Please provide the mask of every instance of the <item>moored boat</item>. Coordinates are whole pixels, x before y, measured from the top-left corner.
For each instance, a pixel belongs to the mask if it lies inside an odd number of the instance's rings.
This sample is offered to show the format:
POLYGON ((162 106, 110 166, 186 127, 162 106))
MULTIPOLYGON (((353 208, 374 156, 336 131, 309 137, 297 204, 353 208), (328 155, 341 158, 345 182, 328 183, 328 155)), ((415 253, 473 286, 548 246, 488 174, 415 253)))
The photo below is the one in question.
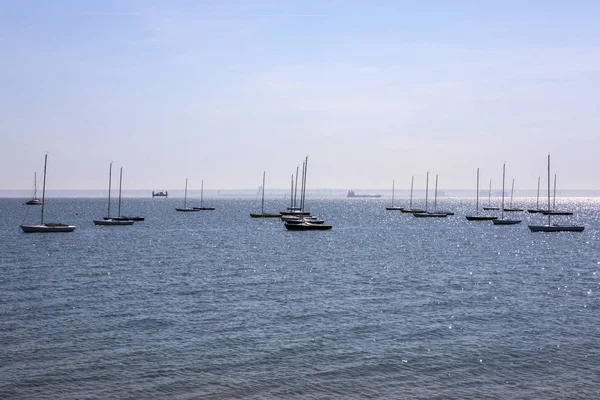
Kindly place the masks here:
MULTIPOLYGON (((501 215, 500 219, 496 219, 492 220, 493 224, 496 225, 511 225, 520 224, 521 220, 512 219, 504 218, 504 205, 505 177, 505 162, 503 165, 503 175, 502 190, 501 211, 501 215)), ((513 181, 513 186, 514 184, 514 179, 513 181)))

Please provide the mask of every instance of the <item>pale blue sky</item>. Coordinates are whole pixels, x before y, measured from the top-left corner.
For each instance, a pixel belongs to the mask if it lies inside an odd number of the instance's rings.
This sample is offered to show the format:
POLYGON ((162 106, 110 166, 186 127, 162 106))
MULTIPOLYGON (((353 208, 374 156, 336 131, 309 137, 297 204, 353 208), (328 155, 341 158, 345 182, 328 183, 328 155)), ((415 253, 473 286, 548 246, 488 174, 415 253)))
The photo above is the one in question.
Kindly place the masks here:
POLYGON ((41 172, 44 152, 50 152, 49 188, 56 189, 105 188, 109 161, 124 167, 127 189, 181 188, 187 176, 192 187, 199 188, 201 178, 209 189, 252 188, 259 186, 263 170, 267 170, 268 188, 287 188, 290 176, 305 155, 309 154, 309 188, 386 188, 395 178, 397 187, 409 187, 411 174, 423 187, 426 170, 439 174, 442 188, 473 188, 476 168, 480 166, 483 187, 491 177, 500 186, 503 160, 507 162, 507 176, 520 188, 535 188, 538 175, 545 175, 546 153, 551 153, 561 189, 599 189, 600 177, 600 1, 258 1, 0 1, 0 189, 28 189, 31 185, 34 171, 41 172))

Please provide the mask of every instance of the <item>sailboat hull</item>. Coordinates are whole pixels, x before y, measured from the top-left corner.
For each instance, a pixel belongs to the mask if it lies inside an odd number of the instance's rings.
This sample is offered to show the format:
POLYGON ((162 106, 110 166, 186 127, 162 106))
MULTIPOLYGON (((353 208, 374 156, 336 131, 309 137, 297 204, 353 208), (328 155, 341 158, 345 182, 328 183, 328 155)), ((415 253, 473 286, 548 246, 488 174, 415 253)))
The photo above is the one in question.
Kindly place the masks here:
POLYGON ((494 225, 514 225, 519 224, 523 221, 519 220, 501 219, 497 219, 492 221, 494 225))
POLYGON ((42 201, 39 199, 31 199, 24 204, 27 205, 42 205, 42 201))
POLYGON ((77 226, 62 224, 57 224, 59 223, 54 224, 48 223, 50 224, 30 225, 22 225, 20 226, 24 233, 43 233, 64 232, 71 232, 75 230, 77 226))
POLYGON ((504 208, 504 211, 507 212, 521 212, 525 210, 518 208, 517 208, 504 208))
POLYGON ((181 212, 196 212, 200 211, 199 209, 195 208, 176 208, 176 211, 181 212))
POLYGON ((386 207, 386 210, 401 211, 405 210, 404 209, 403 207, 395 206, 389 206, 391 207, 386 207))
POLYGON ((328 230, 332 229, 332 225, 319 224, 315 224, 304 222, 299 224, 286 222, 285 225, 286 229, 293 231, 297 231, 320 230, 328 230))
POLYGON ((580 232, 584 231, 584 226, 579 226, 557 225, 529 225, 530 232, 580 232))
POLYGON ((427 211, 420 209, 404 209, 400 212, 407 213, 415 214, 418 213, 424 213, 427 211))
POLYGON ((127 216, 120 216, 118 217, 103 217, 104 220, 113 219, 111 220, 126 221, 132 221, 137 222, 146 220, 144 219, 146 218, 139 216, 135 216, 131 217, 127 216))
POLYGON ((215 210, 215 208, 213 207, 193 207, 194 209, 198 211, 202 211, 215 210))
POLYGON ((548 215, 569 216, 573 215, 573 212, 567 211, 550 211, 544 210, 539 212, 543 214, 544 215, 548 215))
POLYGON ((101 226, 120 226, 133 225, 135 221, 129 220, 122 220, 108 219, 105 219, 101 220, 94 220, 94 225, 101 226))
POLYGON ((484 221, 495 220, 499 218, 496 216, 466 216, 466 219, 469 221, 484 221))
POLYGON ((280 218, 281 216, 281 214, 260 214, 250 213, 250 217, 253 218, 280 218))
POLYGON ((485 206, 484 208, 483 206, 483 210, 490 211, 497 211, 501 209, 498 207, 489 206, 485 206))
POLYGON ((448 216, 448 214, 444 213, 439 213, 427 212, 425 213, 413 213, 414 218, 415 217, 422 218, 428 218, 426 217, 435 218, 443 218, 448 216))
POLYGON ((527 209, 528 213, 541 213, 545 211, 546 210, 536 209, 527 209))

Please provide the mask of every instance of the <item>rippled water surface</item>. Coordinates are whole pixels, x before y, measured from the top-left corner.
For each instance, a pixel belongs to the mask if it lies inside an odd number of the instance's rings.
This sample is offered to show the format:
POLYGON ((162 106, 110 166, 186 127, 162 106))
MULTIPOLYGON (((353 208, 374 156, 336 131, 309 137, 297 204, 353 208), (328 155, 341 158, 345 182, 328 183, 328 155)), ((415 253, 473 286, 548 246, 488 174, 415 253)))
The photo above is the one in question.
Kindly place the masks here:
MULTIPOLYGON (((56 399, 157 398, 185 399, 276 398, 374 398, 469 399, 496 398, 551 399, 600 398, 600 200, 574 199, 562 205, 575 211, 575 216, 555 219, 586 224, 584 233, 531 234, 527 222, 543 223, 543 217, 522 213, 510 215, 524 219, 521 225, 496 227, 489 222, 467 222, 463 215, 474 212, 472 199, 444 199, 443 207, 457 212, 446 219, 421 219, 386 209, 384 199, 308 200, 309 209, 335 226, 330 232, 288 232, 277 219, 249 219, 248 212, 256 212, 258 200, 213 200, 216 211, 177 213, 178 199, 126 199, 125 214, 145 215, 147 221, 126 227, 95 227, 91 220, 104 216, 104 199, 50 199, 47 203, 47 220, 77 224, 77 231, 67 234, 22 234, 18 224, 39 219, 39 207, 21 206, 23 199, 0 199, 0 398, 56 399)), ((280 211, 286 204, 273 201, 266 204, 268 211, 280 211)))

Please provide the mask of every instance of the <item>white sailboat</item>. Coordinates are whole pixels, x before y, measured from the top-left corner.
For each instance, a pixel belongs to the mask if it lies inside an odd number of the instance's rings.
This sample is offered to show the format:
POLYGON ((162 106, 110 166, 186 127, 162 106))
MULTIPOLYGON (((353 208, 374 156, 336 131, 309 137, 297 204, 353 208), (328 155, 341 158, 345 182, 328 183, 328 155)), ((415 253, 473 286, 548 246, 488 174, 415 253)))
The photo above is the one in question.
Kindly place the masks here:
POLYGON ((491 206, 491 196, 492 184, 492 180, 490 179, 489 187, 488 200, 488 206, 485 206, 484 205, 483 210, 495 211, 499 210, 499 208, 495 206, 491 206))
POLYGON ((203 179, 201 182, 201 192, 200 207, 195 207, 193 208, 197 211, 201 211, 214 210, 216 209, 213 207, 204 207, 203 204, 203 179))
POLYGON ((492 221, 494 225, 513 225, 518 224, 522 222, 521 220, 517 220, 504 218, 504 205, 505 177, 505 162, 503 165, 503 177, 502 194, 501 215, 500 219, 496 219, 492 221))
POLYGON ((420 209, 413 209, 412 206, 413 191, 414 183, 414 176, 412 176, 411 181, 411 189, 410 194, 409 209, 405 208, 401 210, 401 212, 406 213, 413 213, 411 214, 418 213, 424 213, 427 211, 420 209))
POLYGON ((551 215, 562 215, 564 216, 573 215, 573 212, 569 211, 561 210, 557 210, 556 207, 556 182, 557 176, 555 173, 554 178, 553 200, 553 203, 552 210, 545 210, 539 211, 543 214, 546 215, 550 214, 551 215))
POLYGON ((261 212, 260 214, 254 213, 250 213, 250 217, 255 218, 277 218, 281 217, 281 214, 277 213, 277 214, 264 213, 264 207, 265 185, 265 177, 266 171, 263 171, 262 191, 261 208, 261 212))
MULTIPOLYGON (((544 225, 529 225, 530 232, 580 232, 584 231, 584 226, 578 225, 567 225, 551 224, 551 218, 552 214, 548 213, 548 224, 544 225)), ((548 174, 547 207, 547 211, 551 211, 550 196, 550 155, 548 155, 548 174)))
POLYGON ((393 180, 392 195, 392 201, 391 206, 387 207, 386 206, 386 210, 402 211, 404 208, 400 206, 394 206, 394 202, 395 186, 395 180, 393 180))
POLYGON ((184 204, 183 208, 176 208, 176 211, 183 212, 193 212, 200 211, 199 209, 192 207, 187 207, 187 191, 188 185, 188 181, 187 177, 185 183, 184 200, 184 204))
POLYGON ((25 205, 40 205, 42 204, 41 200, 37 198, 37 175, 34 171, 34 191, 33 198, 32 198, 25 203, 25 205))
POLYGON ((59 223, 44 223, 45 195, 46 182, 47 162, 48 157, 46 153, 44 165, 43 184, 41 215, 41 219, 40 224, 36 225, 20 225, 20 227, 24 233, 43 233, 66 232, 71 232, 75 230, 76 226, 67 224, 59 223))
MULTIPOLYGON (((414 218, 415 217, 422 218, 427 217, 442 218, 447 217, 448 214, 443 213, 431 212, 428 211, 428 188, 429 172, 428 170, 426 177, 426 191, 425 212, 423 213, 413 213, 414 218)), ((437 202, 437 174, 436 176, 436 204, 437 202)))
POLYGON ((505 208, 506 207, 503 207, 503 211, 510 212, 519 212, 524 211, 523 209, 519 208, 512 208, 514 189, 514 184, 515 180, 514 179, 512 180, 511 197, 509 207, 505 208))
POLYGON ((497 216, 486 216, 482 215, 480 216, 478 210, 479 212, 479 168, 477 168, 477 184, 476 205, 476 215, 466 216, 467 221, 483 221, 494 220, 498 218, 497 216))
POLYGON ((105 217, 101 220, 93 220, 94 224, 100 226, 122 226, 131 225, 135 222, 131 220, 123 220, 115 219, 111 218, 110 214, 111 200, 111 189, 112 167, 112 161, 109 165, 109 174, 108 197, 108 202, 107 217, 105 217))

